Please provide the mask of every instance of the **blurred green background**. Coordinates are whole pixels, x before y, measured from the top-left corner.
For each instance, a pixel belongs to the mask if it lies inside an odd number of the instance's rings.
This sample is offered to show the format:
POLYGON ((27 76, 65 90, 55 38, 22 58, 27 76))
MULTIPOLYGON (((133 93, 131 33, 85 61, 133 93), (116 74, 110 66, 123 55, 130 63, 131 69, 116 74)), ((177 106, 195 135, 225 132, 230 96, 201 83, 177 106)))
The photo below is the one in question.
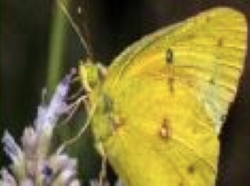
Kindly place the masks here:
MULTIPOLYGON (((48 85, 52 91, 57 81, 73 67, 78 66, 78 60, 85 56, 85 51, 81 44, 79 39, 68 22, 56 9, 55 0, 1 0, 1 42, 0 81, 1 85, 0 100, 0 136, 2 136, 4 129, 8 129, 14 136, 20 137, 24 126, 31 124, 35 116, 37 107, 40 101, 42 88, 48 85)), ((129 0, 125 1, 109 0, 70 0, 70 12, 76 23, 87 37, 88 41, 92 46, 95 59, 107 64, 127 46, 146 34, 156 30, 162 27, 181 20, 205 9, 220 5, 226 5, 240 10, 246 14, 249 23, 250 13, 250 2, 246 0, 159 0, 129 0), (84 15, 80 16, 77 13, 77 6, 84 6, 84 15), (87 25, 89 32, 82 29, 87 25)), ((250 85, 250 62, 248 56, 240 90, 235 103, 231 109, 221 137, 222 143, 222 151, 218 181, 218 186, 246 186, 250 181, 250 85)), ((95 176, 98 169, 99 160, 92 148, 92 139, 90 135, 81 140, 86 143, 81 145, 81 160, 86 162, 86 177, 90 178, 95 176)), ((9 160, 5 157, 1 147, 1 153, 0 165, 7 165, 9 160)))

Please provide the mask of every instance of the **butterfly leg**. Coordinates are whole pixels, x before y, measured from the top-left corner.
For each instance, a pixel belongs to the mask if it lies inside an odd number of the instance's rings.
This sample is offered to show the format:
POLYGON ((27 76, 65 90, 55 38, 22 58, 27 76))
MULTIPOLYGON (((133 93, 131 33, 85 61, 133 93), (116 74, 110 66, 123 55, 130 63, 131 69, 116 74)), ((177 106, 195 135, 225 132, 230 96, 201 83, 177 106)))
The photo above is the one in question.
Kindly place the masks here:
POLYGON ((69 106, 67 109, 68 111, 68 115, 64 120, 62 123, 63 124, 70 122, 69 121, 77 111, 81 104, 85 101, 87 97, 85 96, 81 96, 83 97, 78 98, 78 100, 77 100, 73 103, 70 105, 69 106))
POLYGON ((99 175, 98 186, 105 186, 106 184, 106 178, 107 172, 106 174, 107 166, 107 158, 104 154, 104 156, 102 156, 101 171, 100 169, 99 175))

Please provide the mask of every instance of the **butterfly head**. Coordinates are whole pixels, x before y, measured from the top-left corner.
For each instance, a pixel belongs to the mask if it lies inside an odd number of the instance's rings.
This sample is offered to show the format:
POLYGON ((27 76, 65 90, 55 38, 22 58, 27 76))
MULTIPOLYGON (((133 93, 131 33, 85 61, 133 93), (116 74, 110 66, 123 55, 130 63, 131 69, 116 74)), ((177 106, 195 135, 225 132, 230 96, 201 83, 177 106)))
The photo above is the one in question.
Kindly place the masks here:
POLYGON ((81 62, 80 66, 79 67, 79 71, 80 79, 83 85, 83 86, 87 92, 91 92, 94 88, 102 82, 106 76, 106 68, 102 65, 99 63, 95 64, 92 60, 88 59, 84 62, 81 62))

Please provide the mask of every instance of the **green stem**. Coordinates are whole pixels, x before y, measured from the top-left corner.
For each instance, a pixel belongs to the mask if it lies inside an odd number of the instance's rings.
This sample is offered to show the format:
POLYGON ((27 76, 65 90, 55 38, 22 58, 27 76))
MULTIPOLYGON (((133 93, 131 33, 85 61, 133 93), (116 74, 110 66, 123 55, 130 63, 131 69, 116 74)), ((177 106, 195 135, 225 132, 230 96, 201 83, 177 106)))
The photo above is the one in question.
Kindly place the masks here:
POLYGON ((60 10, 59 6, 55 6, 55 7, 52 24, 51 34, 50 38, 49 55, 48 60, 47 81, 46 86, 48 91, 48 95, 51 95, 55 87, 58 83, 61 77, 64 63, 63 56, 66 47, 67 37, 67 21, 64 16, 62 11, 60 10))

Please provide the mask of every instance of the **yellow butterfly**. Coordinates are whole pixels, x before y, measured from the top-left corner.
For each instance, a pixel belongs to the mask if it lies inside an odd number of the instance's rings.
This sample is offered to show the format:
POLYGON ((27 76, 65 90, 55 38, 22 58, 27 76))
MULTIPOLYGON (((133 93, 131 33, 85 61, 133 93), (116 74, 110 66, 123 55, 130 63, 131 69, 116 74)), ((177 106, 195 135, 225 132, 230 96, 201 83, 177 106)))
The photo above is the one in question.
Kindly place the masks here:
POLYGON ((114 61, 107 71, 106 76, 101 76, 97 66, 90 63, 80 66, 80 73, 84 87, 88 90, 88 106, 90 113, 91 124, 97 145, 101 153, 105 155, 112 166, 126 186, 209 186, 214 185, 217 172, 218 159, 220 147, 218 137, 230 105, 234 99, 242 72, 246 49, 247 22, 241 12, 228 8, 221 7, 208 10, 175 25, 165 28, 143 38, 128 48, 120 55, 114 61))

